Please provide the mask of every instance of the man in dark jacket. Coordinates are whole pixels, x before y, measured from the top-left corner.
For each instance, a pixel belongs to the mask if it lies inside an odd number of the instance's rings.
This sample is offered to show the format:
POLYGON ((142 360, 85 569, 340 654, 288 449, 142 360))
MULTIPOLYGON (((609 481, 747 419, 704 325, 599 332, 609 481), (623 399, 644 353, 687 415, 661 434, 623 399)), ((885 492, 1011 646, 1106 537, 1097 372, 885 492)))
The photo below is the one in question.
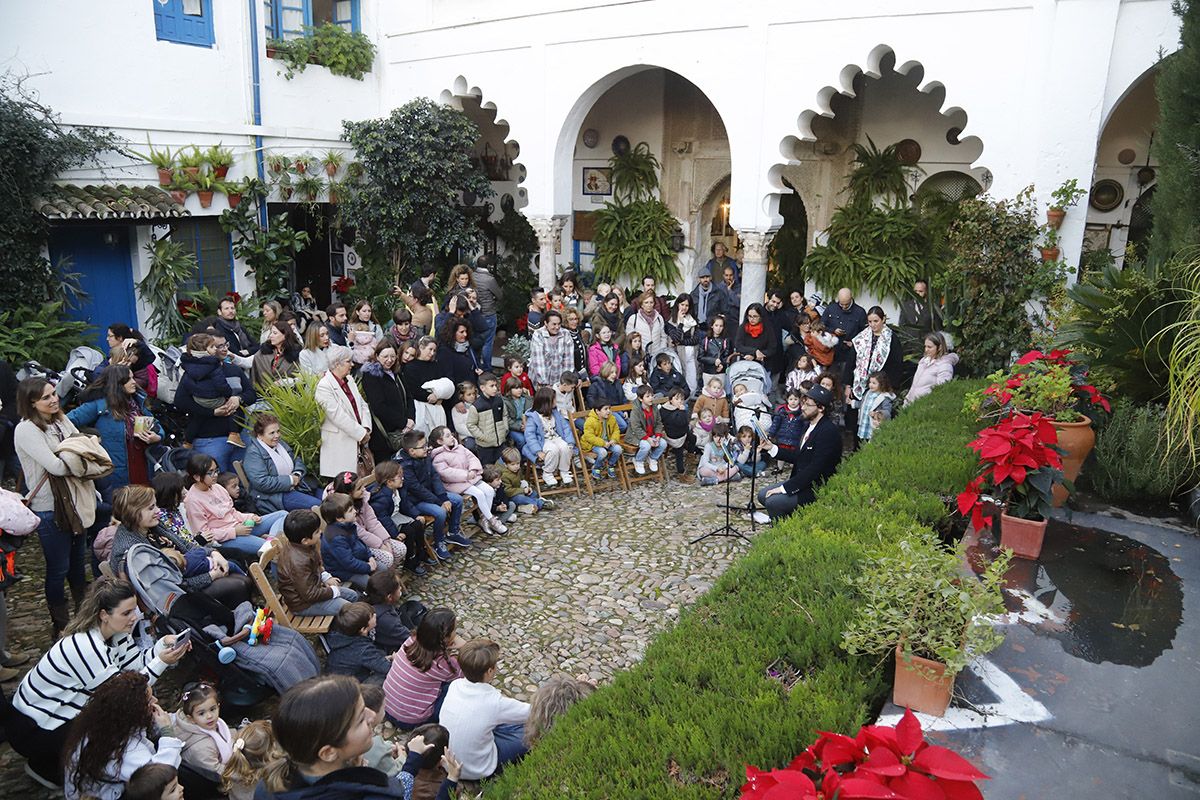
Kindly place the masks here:
POLYGON ((462 499, 459 495, 447 492, 432 463, 425 434, 417 429, 404 434, 402 442, 404 448, 393 458, 401 464, 407 494, 420 514, 434 517, 435 552, 440 560, 449 560, 451 556, 445 545, 446 540, 463 547, 469 547, 471 542, 461 533, 462 499), (446 532, 447 519, 452 534, 448 536, 446 532))
MULTIPOLYGON (((697 273, 697 285, 691 290, 692 311, 702 330, 706 333, 708 321, 718 314, 730 317, 731 309, 731 300, 725 286, 720 283, 714 283, 710 268, 706 265, 701 267, 697 273)), ((733 313, 737 314, 737 309, 733 309, 733 313)))
MULTIPOLYGON (((185 437, 191 442, 195 450, 213 456, 222 471, 232 471, 233 454, 235 446, 228 441, 228 434, 238 428, 235 418, 239 411, 253 405, 257 398, 249 380, 241 370, 231 364, 225 364, 226 380, 236 381, 240 387, 224 406, 214 409, 207 408, 193 400, 196 389, 188 374, 184 373, 176 392, 175 405, 188 415, 185 437)), ((211 328, 219 354, 223 358, 227 352, 227 345, 220 331, 211 328)))
POLYGON ((488 372, 492 367, 493 345, 497 328, 497 309, 502 296, 502 290, 491 271, 496 265, 496 258, 494 254, 483 254, 477 258, 473 273, 483 326, 482 334, 483 342, 481 350, 483 369, 488 372))
POLYGON ((237 319, 237 302, 232 298, 226 297, 221 299, 218 305, 218 317, 215 321, 215 327, 225 336, 230 352, 236 356, 249 357, 258 351, 258 345, 237 319))
POLYGON ((327 321, 326 325, 329 335, 331 344, 335 344, 343 346, 349 346, 347 342, 347 329, 348 315, 345 303, 335 302, 326 308, 327 321))
MULTIPOLYGON (((766 451, 772 457, 787 461, 793 465, 790 477, 783 483, 759 490, 758 501, 765 507, 770 522, 789 515, 799 507, 815 501, 815 489, 836 471, 842 455, 842 438, 839 429, 824 415, 834 400, 831 393, 823 387, 818 385, 809 390, 800 408, 808 423, 796 450, 783 450, 767 439, 760 443, 760 449, 766 451)), ((762 512, 755 512, 757 521, 765 522, 769 521, 758 515, 762 512)))
POLYGON ((837 302, 827 306, 822 317, 822 321, 827 331, 838 337, 840 341, 835 348, 834 367, 843 386, 847 383, 849 364, 853 357, 853 347, 851 340, 867 326, 867 316, 865 310, 854 301, 853 294, 849 288, 843 288, 838 291, 837 302))
POLYGON ((912 342, 920 342, 925 335, 942 328, 942 319, 940 309, 928 296, 928 283, 920 278, 913 285, 913 296, 902 301, 900 305, 899 327, 912 342))

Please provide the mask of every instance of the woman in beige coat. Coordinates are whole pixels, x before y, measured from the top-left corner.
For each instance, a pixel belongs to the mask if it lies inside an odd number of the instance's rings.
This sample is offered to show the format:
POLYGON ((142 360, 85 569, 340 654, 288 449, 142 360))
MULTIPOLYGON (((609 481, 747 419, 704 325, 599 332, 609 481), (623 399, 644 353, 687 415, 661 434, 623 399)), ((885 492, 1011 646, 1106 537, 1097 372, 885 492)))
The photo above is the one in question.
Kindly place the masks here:
POLYGON ((351 351, 342 346, 330 346, 329 351, 329 369, 316 385, 315 398, 324 413, 321 429, 320 475, 329 478, 341 472, 358 473, 358 459, 359 445, 366 445, 370 437, 372 422, 371 411, 350 374, 353 365, 351 351))

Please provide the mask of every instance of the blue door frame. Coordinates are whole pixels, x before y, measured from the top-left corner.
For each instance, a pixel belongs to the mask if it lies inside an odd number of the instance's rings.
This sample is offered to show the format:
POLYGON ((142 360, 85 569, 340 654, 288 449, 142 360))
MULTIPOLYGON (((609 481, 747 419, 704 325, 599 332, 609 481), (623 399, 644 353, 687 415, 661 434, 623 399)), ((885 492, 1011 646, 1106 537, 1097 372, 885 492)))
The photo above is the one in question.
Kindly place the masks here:
POLYGON ((53 228, 49 239, 50 261, 57 266, 65 259, 70 260, 66 271, 78 273, 81 286, 88 296, 81 307, 67 312, 70 318, 87 322, 93 329, 92 343, 107 354, 106 334, 108 325, 119 322, 137 328, 138 324, 130 250, 130 226, 114 226, 72 225, 53 228))

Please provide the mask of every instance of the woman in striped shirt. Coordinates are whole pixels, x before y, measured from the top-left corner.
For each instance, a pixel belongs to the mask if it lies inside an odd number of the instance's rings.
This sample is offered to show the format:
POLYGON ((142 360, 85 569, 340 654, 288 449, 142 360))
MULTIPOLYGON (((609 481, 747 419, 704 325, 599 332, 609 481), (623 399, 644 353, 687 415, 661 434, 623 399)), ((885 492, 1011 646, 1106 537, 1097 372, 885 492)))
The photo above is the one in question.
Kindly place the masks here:
POLYGON ((4 722, 7 737, 16 751, 27 758, 26 773, 44 786, 56 788, 62 779, 62 752, 76 718, 94 691, 110 677, 125 670, 145 673, 151 685, 170 666, 178 662, 191 646, 174 647, 176 636, 166 636, 149 648, 141 649, 131 634, 141 617, 132 585, 122 579, 101 578, 94 582, 75 616, 64 630, 63 635, 24 677, 13 697, 4 722))
POLYGON ((456 619, 453 611, 446 608, 436 608, 429 611, 422 620, 414 633, 394 655, 391 667, 384 683, 386 716, 397 726, 407 730, 428 722, 436 722, 449 682, 463 676, 456 657, 458 648, 465 642, 456 632, 456 619))

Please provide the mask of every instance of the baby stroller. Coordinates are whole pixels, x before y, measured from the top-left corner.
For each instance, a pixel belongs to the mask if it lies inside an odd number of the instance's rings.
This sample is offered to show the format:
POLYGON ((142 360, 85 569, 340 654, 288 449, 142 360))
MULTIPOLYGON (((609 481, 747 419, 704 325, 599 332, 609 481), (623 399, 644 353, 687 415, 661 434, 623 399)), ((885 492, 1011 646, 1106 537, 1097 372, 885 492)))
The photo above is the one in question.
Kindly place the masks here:
POLYGON ((156 357, 154 364, 157 374, 157 400, 167 404, 173 404, 176 391, 182 376, 180 365, 181 351, 177 346, 171 346, 165 350, 153 344, 147 343, 156 357))
POLYGON ((740 383, 745 385, 748 391, 761 394, 765 397, 770 392, 772 385, 770 377, 765 367, 760 362, 749 360, 739 360, 730 364, 726 372, 726 390, 732 393, 732 387, 740 383))
POLYGON ((223 702, 244 707, 255 705, 275 693, 282 694, 289 687, 320 672, 320 665, 315 652, 302 635, 281 625, 273 626, 269 644, 250 646, 244 629, 254 620, 255 610, 248 601, 232 611, 208 596, 198 592, 186 593, 175 581, 179 574, 162 567, 162 553, 150 544, 136 544, 126 553, 126 573, 139 599, 152 619, 155 632, 159 636, 179 633, 191 628, 192 646, 191 655, 203 676, 219 687, 223 702), (234 651, 234 660, 228 661, 229 653, 221 654, 227 649, 234 651))
POLYGON ((75 398, 92 380, 92 375, 95 369, 104 361, 105 357, 100 351, 90 347, 82 346, 71 350, 64 370, 56 388, 57 393, 61 401, 66 405, 72 405, 75 398))
POLYGON ((770 424, 770 404, 768 396, 770 381, 767 371, 758 361, 740 360, 730 364, 726 374, 727 390, 731 392, 734 386, 744 385, 747 391, 739 397, 733 397, 732 428, 735 433, 743 425, 752 426, 756 419, 764 428, 770 424))

